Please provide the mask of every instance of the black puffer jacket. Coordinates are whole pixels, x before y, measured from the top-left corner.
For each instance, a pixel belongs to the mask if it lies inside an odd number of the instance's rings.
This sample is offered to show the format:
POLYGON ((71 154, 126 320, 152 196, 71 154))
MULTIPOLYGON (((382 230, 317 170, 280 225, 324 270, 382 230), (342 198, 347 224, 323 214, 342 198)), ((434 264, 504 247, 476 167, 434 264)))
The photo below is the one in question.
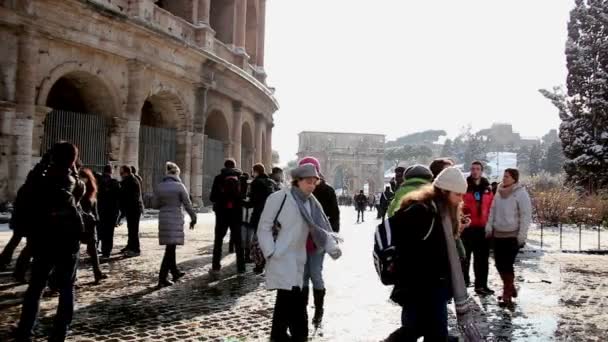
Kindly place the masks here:
POLYGON ((141 185, 138 180, 135 176, 131 174, 125 177, 122 181, 120 185, 120 208, 123 215, 132 214, 143 213, 143 204, 141 190, 141 185))
POLYGON ((440 215, 431 202, 419 202, 398 211, 389 220, 398 254, 397 266, 398 280, 394 288, 392 297, 397 303, 404 305, 407 301, 424 296, 427 290, 445 286, 451 290, 450 271, 445 239, 440 215))
POLYGON ((253 208, 253 210, 250 222, 251 226, 257 228, 261 215, 264 209, 267 198, 273 193, 276 187, 276 183, 266 174, 262 174, 255 177, 250 186, 250 201, 249 205, 253 208))
POLYGON ((335 191, 333 187, 326 183, 325 180, 321 180, 320 184, 314 190, 313 194, 317 199, 320 203, 325 213, 328 218, 334 232, 339 232, 340 228, 340 212, 335 191))

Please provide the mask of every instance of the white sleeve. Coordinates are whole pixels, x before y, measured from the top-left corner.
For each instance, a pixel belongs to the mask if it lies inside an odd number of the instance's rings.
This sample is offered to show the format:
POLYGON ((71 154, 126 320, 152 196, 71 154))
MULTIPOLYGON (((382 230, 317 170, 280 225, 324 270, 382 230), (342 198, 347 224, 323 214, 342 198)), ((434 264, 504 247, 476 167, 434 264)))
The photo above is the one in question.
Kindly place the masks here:
POLYGON ((494 219, 495 215, 495 209, 497 198, 495 195, 492 201, 492 202, 488 219, 485 229, 486 235, 491 234, 493 230, 494 219))
POLYGON ((520 244, 524 243, 527 239, 528 230, 532 220, 532 207, 531 200, 527 191, 524 189, 522 193, 517 197, 518 206, 519 210, 519 226, 518 241, 520 244))
POLYGON ((260 247, 266 259, 267 259, 273 255, 276 247, 272 232, 273 222, 282 201, 285 196, 284 192, 280 191, 268 197, 268 198, 258 224, 257 231, 257 236, 260 247))

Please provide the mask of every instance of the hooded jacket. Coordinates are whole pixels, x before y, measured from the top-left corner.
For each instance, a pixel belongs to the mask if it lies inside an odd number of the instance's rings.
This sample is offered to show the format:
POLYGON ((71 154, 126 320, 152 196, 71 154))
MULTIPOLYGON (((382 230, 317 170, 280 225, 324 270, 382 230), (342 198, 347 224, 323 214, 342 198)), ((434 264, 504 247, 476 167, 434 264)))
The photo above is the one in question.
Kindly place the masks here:
POLYGON ((496 238, 517 238, 520 245, 526 242, 528 230, 532 220, 532 207, 530 198, 525 188, 517 183, 506 189, 501 183, 498 189, 497 196, 495 196, 490 212, 489 220, 486 226, 486 234, 491 235, 496 238))
POLYGON ((429 180, 422 178, 410 178, 405 181, 399 188, 396 193, 388 209, 388 217, 392 217, 396 211, 400 209, 402 199, 409 193, 417 189, 426 184, 430 184, 429 180))

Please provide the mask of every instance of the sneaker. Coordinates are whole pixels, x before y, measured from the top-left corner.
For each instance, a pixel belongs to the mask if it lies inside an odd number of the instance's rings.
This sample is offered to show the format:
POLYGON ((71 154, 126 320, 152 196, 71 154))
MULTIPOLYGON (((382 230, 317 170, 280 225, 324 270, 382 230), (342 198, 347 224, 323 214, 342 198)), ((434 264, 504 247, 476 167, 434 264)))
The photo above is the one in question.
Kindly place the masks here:
POLYGON ((180 272, 182 271, 179 272, 174 275, 173 276, 173 282, 177 282, 180 278, 184 277, 187 274, 184 272, 180 272))

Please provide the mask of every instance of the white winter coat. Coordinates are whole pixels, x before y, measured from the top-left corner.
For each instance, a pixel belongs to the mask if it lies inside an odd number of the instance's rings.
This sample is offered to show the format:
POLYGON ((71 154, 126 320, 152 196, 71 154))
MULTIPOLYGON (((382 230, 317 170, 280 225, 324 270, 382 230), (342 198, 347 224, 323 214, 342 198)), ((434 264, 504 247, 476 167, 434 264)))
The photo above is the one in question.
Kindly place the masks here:
POLYGON ((289 187, 274 193, 268 197, 257 228, 257 234, 260 246, 266 260, 266 287, 270 290, 279 289, 290 290, 294 287, 302 287, 304 269, 307 258, 306 243, 309 232, 309 228, 301 214, 289 187), (285 203, 278 217, 280 223, 282 227, 275 242, 272 235, 273 222, 281 203, 287 194, 285 203))
POLYGON ((526 242, 528 230, 532 220, 532 207, 529 195, 525 188, 519 184, 514 184, 512 192, 505 199, 500 193, 501 187, 495 197, 491 207, 490 214, 486 228, 486 233, 498 238, 517 238, 519 243, 522 244, 526 242))

